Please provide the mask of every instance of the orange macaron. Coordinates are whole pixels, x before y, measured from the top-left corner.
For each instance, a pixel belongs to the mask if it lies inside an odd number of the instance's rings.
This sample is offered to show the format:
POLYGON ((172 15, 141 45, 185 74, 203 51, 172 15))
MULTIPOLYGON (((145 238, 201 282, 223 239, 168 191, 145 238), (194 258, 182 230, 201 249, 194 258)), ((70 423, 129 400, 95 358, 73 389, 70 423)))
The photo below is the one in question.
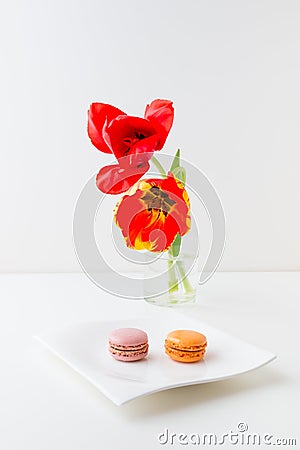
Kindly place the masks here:
POLYGON ((173 360, 186 363, 199 361, 203 359, 206 349, 207 345, 207 341, 206 337, 202 334, 196 331, 192 330, 174 330, 168 334, 165 340, 165 353, 173 360))

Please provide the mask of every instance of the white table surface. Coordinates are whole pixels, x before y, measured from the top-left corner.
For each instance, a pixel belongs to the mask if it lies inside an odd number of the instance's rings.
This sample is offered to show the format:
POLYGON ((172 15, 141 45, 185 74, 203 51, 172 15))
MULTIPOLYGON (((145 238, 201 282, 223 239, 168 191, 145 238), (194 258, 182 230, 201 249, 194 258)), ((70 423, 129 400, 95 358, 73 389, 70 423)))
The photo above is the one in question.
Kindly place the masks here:
MULTIPOLYGON (((0 276, 0 330, 1 348, 0 371, 0 450, 72 450, 186 448, 198 446, 179 444, 177 437, 174 444, 160 445, 157 436, 167 428, 170 433, 181 434, 224 433, 237 430, 237 424, 244 421, 248 426, 248 433, 272 434, 276 438, 296 438, 300 449, 299 417, 300 381, 299 346, 300 273, 217 273, 207 284, 201 287, 198 305, 181 309, 183 314, 192 315, 209 324, 277 354, 277 360, 255 371, 225 381, 164 391, 118 407, 31 337, 51 328, 57 328, 74 322, 116 318, 120 319, 149 315, 154 307, 143 302, 118 299, 101 291, 82 274, 9 274, 0 276)), ((229 443, 219 448, 243 448, 229 443)), ((271 448, 262 444, 259 448, 271 448)))

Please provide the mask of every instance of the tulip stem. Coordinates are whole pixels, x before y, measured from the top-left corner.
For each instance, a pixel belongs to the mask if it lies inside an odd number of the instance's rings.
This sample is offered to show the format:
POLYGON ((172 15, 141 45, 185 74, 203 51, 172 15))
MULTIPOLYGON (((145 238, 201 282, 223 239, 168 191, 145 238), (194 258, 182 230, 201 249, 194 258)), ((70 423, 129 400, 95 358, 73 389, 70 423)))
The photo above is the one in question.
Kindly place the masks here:
POLYGON ((169 292, 171 293, 177 291, 178 291, 178 284, 174 262, 173 260, 169 259, 168 262, 169 280, 169 292))
POLYGON ((183 284, 185 290, 187 294, 193 292, 193 289, 191 285, 187 276, 181 260, 177 260, 177 266, 179 273, 182 278, 181 280, 183 284))
POLYGON ((163 167, 160 162, 159 162, 155 156, 152 156, 151 161, 156 167, 158 170, 161 176, 165 178, 166 177, 166 173, 163 167))

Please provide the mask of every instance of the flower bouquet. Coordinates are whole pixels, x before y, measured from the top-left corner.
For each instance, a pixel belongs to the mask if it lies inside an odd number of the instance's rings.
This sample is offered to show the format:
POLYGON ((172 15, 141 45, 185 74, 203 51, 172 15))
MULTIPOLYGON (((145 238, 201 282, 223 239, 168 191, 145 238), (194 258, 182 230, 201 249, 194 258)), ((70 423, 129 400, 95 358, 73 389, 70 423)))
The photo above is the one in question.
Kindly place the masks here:
POLYGON ((88 134, 93 145, 102 152, 112 154, 116 159, 115 163, 101 168, 96 178, 96 183, 99 190, 106 194, 120 196, 114 210, 114 222, 120 229, 127 247, 131 249, 159 256, 145 267, 148 272, 145 276, 145 298, 153 303, 166 305, 181 304, 195 299, 196 283, 192 283, 187 274, 186 266, 196 265, 188 261, 188 255, 181 254, 182 237, 187 234, 191 227, 190 200, 185 186, 186 180, 186 170, 181 166, 180 150, 177 151, 167 171, 155 156, 155 152, 162 150, 173 123, 174 109, 171 101, 156 99, 146 106, 144 117, 130 116, 114 106, 102 103, 92 103, 88 112, 88 134), (147 173, 150 169, 150 162, 156 167, 159 177, 146 177, 147 173), (157 271, 162 272, 161 283, 156 282, 154 288, 151 280, 157 271))

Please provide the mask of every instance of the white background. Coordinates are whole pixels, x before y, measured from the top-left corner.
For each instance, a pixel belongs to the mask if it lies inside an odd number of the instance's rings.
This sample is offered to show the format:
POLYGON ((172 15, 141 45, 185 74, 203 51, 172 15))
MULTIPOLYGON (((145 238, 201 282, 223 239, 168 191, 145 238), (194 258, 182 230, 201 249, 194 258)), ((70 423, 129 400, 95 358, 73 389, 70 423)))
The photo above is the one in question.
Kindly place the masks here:
MULTIPOLYGON (((176 118, 165 149, 171 154, 180 146, 186 159, 200 168, 210 179, 221 197, 227 220, 227 243, 220 271, 295 271, 300 269, 299 153, 300 85, 300 2, 296 0, 154 0, 150 1, 132 0, 11 0, 0 5, 1 68, 0 73, 0 272, 60 272, 81 271, 73 250, 72 219, 77 197, 87 180, 113 158, 97 151, 90 143, 86 131, 86 111, 93 100, 112 103, 132 115, 142 115, 146 104, 157 97, 174 100, 176 118)), ((250 433, 271 434, 278 438, 299 438, 299 363, 299 299, 300 273, 277 273, 218 273, 199 290, 198 304, 190 308, 192 316, 279 356, 273 363, 256 371, 222 382, 171 390, 146 397, 118 408, 82 378, 33 340, 32 336, 79 321, 95 321, 149 316, 151 306, 146 303, 120 299, 101 291, 83 274, 0 274, 0 335, 1 349, 0 372, 0 450, 91 450, 127 448, 151 450, 161 448, 156 437, 167 427, 171 432, 220 434, 236 429, 239 422, 248 423, 250 433)), ((207 226, 200 222, 201 239, 206 240, 207 226)), ((101 223, 111 224, 111 210, 107 207, 107 215, 101 223)), ((183 448, 178 444, 170 448, 183 448)))
POLYGON ((56 271, 80 271, 72 245, 72 216, 77 197, 85 182, 104 165, 112 162, 112 157, 97 151, 90 143, 86 131, 86 112, 91 101, 109 102, 134 115, 142 115, 147 102, 155 98, 168 98, 174 100, 176 119, 165 149, 171 154, 180 146, 186 159, 200 168, 210 179, 221 197, 227 220, 227 244, 220 271, 249 271, 299 270, 300 219, 299 206, 299 181, 300 61, 299 54, 300 32, 300 4, 298 0, 160 1, 143 2, 136 0, 119 1, 15 0, 1 5, 0 28, 2 49, 0 123, 1 162, 0 167, 1 214, 0 227, 0 270, 5 272, 56 271))

